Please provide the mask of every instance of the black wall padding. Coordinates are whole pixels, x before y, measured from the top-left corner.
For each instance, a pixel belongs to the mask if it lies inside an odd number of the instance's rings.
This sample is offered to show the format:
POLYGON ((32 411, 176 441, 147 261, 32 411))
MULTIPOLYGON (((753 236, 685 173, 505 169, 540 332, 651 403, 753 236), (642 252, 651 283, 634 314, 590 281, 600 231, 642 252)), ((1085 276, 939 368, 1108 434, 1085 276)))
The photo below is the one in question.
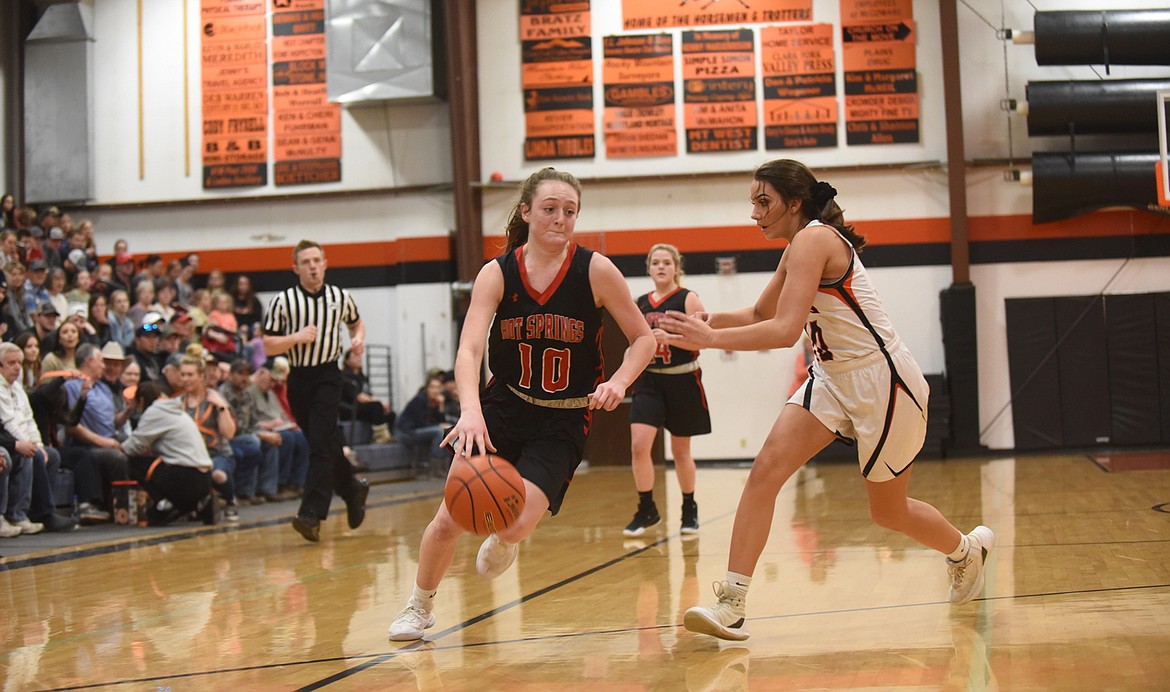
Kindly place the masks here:
POLYGON ((1109 443, 1112 430, 1110 407, 1110 383, 1108 373, 1109 352, 1106 343, 1104 302, 1100 296, 1076 296, 1053 298, 1056 320, 1056 337, 1060 345, 1057 355, 1060 384, 1060 399, 1052 404, 1060 408, 1063 434, 1063 445, 1067 447, 1086 447, 1109 443))
POLYGON ((1110 206, 1131 206, 1143 209, 1157 202, 1155 167, 1158 157, 1157 153, 1080 153, 1076 154, 1035 152, 1032 157, 1033 171, 1033 222, 1037 224, 1060 220, 1110 206))
POLYGON ((1105 329, 1109 351, 1108 364, 1113 425, 1112 442, 1117 445, 1153 445, 1161 442, 1157 339, 1154 293, 1153 294, 1111 295, 1105 297, 1106 321, 1105 329))
MULTIPOLYGON (((946 392, 949 397, 950 433, 947 445, 949 455, 981 449, 979 438, 979 381, 977 340, 976 291, 974 283, 955 283, 940 292, 940 313, 947 383, 946 392)), ((932 388, 931 401, 943 395, 932 388)))
POLYGON ((1035 44, 1035 57, 1038 65, 1170 65, 1170 8, 1144 10, 1068 11, 1036 12, 1034 20, 1035 44))
POLYGON ((1054 355, 1050 356, 1056 342, 1056 324, 1053 298, 1036 298, 1032 299, 1009 299, 1005 302, 1009 373, 1012 395, 1012 411, 1016 448, 1021 450, 1058 448, 1064 445, 1060 409, 1060 382, 1058 360, 1054 355))
MULTIPOLYGON (((1157 90, 1170 91, 1170 79, 1135 79, 1131 80, 1085 81, 1051 81, 1029 82, 1026 87, 1026 97, 1028 105, 1027 123, 1029 136, 1084 134, 1148 134, 1157 132, 1157 90)), ((1163 39, 1170 43, 1170 35, 1163 39)))
POLYGON ((1159 293, 1154 295, 1154 303, 1156 327, 1156 352, 1158 356, 1158 368, 1156 376, 1159 386, 1160 398, 1160 443, 1165 444, 1170 444, 1170 293, 1159 293))

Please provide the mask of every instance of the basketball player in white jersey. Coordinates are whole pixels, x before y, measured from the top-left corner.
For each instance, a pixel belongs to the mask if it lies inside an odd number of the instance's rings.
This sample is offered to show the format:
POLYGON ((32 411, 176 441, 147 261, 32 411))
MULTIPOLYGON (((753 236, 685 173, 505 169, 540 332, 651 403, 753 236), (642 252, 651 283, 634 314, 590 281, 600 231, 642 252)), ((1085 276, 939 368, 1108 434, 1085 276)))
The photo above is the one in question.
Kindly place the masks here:
POLYGON ((804 330, 813 344, 815 358, 808 381, 789 399, 755 459, 735 516, 726 580, 716 583, 717 604, 689 609, 683 618, 686 629, 730 640, 746 640, 745 601, 751 578, 768 538, 777 495, 788 478, 825 446, 839 438, 856 445, 873 520, 946 555, 951 581, 949 599, 952 604, 967 603, 982 591, 985 559, 995 540, 991 530, 981 525, 965 536, 933 506, 907 496, 912 461, 924 444, 929 389, 914 358, 893 329, 857 255, 866 240, 845 223, 834 189, 797 161, 780 159, 757 168, 750 190, 751 215, 768 239, 785 239, 787 247, 774 274, 753 306, 730 312, 685 314, 669 311, 658 324, 684 346, 746 351, 792 347, 804 330))

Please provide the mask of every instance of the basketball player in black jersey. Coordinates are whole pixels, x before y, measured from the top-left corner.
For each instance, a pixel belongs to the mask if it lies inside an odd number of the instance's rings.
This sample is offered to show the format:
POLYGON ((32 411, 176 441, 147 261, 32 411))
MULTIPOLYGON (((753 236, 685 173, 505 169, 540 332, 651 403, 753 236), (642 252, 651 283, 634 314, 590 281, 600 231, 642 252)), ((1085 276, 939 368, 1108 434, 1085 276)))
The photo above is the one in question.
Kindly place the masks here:
POLYGON ((657 348, 654 359, 636 381, 630 415, 632 469, 639 502, 635 515, 622 532, 627 536, 638 537, 661 520, 653 495, 655 477, 651 449, 659 429, 664 427, 671 433, 671 448, 676 474, 683 498, 679 531, 684 535, 698 534, 698 507, 694 498, 696 469, 691 449, 691 436, 711 433, 711 420, 696 351, 670 345, 665 332, 657 328, 658 321, 669 309, 691 315, 705 310, 697 294, 681 286, 683 259, 675 245, 655 244, 646 257, 647 270, 654 283, 654 289, 636 299, 636 303, 656 336, 657 348))
MULTIPOLYGON (((514 463, 525 482, 526 503, 518 521, 484 541, 475 564, 481 575, 491 578, 503 573, 515 560, 518 544, 533 532, 546 510, 556 515, 581 458, 594 409, 614 410, 655 352, 651 330, 632 299, 625 279, 609 259, 572 242, 580 200, 580 183, 569 174, 546 167, 526 179, 508 224, 506 253, 485 265, 476 278, 456 357, 455 378, 460 394, 461 416, 444 441, 457 456, 493 452, 514 463), (622 363, 605 381, 601 355, 602 307, 608 311, 630 342, 622 363), (480 381, 485 344, 489 342, 491 378, 481 394, 480 381)), ((431 609, 436 591, 454 556, 458 540, 464 532, 442 503, 423 535, 414 590, 407 606, 388 629, 391 641, 418 640, 436 621, 431 609)))

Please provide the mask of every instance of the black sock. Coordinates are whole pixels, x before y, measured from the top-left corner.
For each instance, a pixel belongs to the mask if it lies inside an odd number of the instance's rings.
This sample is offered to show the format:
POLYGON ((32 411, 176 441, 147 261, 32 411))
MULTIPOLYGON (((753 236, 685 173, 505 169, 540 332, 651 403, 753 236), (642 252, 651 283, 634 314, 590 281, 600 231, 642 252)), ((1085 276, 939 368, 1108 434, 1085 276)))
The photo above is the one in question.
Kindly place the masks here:
POLYGON ((639 506, 648 508, 655 505, 652 495, 653 491, 638 491, 639 499, 639 506))
POLYGON ((689 493, 682 493, 683 502, 683 506, 695 503, 694 502, 694 493, 693 492, 689 493))

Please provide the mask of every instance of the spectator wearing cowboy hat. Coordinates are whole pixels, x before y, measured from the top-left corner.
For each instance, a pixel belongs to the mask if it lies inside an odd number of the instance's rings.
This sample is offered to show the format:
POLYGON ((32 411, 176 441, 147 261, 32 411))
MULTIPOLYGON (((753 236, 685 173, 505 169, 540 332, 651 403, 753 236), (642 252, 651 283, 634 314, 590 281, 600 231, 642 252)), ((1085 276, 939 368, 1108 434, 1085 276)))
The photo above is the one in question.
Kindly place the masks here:
MULTIPOLYGON (((124 407, 120 391, 116 393, 105 377, 105 354, 92 344, 83 344, 77 348, 76 358, 80 377, 68 380, 65 384, 69 410, 80 405, 80 415, 77 423, 66 427, 69 437, 68 445, 77 453, 87 455, 100 470, 101 488, 88 487, 84 492, 78 487, 79 510, 82 523, 102 521, 101 516, 106 513, 105 490, 113 480, 127 479, 127 461, 118 441, 125 438, 128 430, 118 428, 119 403, 124 407)), ((112 359, 125 358, 116 342, 111 342, 106 349, 112 359)))

